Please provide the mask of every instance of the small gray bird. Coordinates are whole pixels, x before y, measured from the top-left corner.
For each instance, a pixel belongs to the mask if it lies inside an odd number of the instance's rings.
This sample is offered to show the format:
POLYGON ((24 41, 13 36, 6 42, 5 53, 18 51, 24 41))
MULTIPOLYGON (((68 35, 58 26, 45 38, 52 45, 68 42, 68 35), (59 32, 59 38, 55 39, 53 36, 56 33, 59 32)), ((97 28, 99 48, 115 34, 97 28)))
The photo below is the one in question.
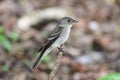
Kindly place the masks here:
POLYGON ((32 67, 32 69, 36 68, 36 67, 38 64, 43 58, 44 57, 49 53, 51 53, 49 52, 55 48, 58 48, 61 52, 62 50, 61 45, 63 45, 67 40, 69 36, 71 28, 74 22, 75 23, 79 21, 73 19, 69 17, 65 17, 61 19, 58 23, 58 24, 52 31, 49 35, 48 38, 47 38, 42 46, 38 51, 39 55, 35 62, 34 63, 32 67))

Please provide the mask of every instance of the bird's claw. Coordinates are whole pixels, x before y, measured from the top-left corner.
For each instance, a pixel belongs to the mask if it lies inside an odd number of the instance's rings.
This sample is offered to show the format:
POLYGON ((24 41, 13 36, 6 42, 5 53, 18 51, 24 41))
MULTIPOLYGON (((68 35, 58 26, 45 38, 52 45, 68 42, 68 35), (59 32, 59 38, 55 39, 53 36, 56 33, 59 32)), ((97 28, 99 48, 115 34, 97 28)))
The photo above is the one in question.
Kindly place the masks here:
POLYGON ((60 52, 64 52, 63 48, 59 47, 57 47, 60 52))

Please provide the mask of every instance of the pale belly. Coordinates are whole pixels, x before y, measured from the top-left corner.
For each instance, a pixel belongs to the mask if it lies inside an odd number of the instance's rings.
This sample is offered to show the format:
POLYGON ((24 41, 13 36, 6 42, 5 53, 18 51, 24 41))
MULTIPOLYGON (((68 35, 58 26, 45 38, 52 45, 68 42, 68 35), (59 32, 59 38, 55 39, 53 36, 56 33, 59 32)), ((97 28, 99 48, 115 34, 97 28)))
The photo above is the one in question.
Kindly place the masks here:
POLYGON ((65 43, 66 42, 68 38, 70 33, 70 29, 63 29, 66 31, 63 31, 59 37, 53 44, 51 47, 56 48, 56 47, 60 47, 60 45, 65 43))
POLYGON ((66 30, 62 32, 57 40, 46 50, 42 58, 48 54, 51 50, 57 47, 60 47, 62 43, 63 45, 67 40, 69 36, 70 32, 70 28, 67 29, 67 28, 63 30, 66 30))

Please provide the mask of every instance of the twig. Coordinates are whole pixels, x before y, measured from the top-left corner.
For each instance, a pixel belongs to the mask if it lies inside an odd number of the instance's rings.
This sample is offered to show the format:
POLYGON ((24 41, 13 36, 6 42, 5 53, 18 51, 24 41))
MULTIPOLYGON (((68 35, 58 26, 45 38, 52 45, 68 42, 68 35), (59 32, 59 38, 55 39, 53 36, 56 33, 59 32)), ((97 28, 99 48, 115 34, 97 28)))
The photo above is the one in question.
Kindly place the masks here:
POLYGON ((59 52, 57 60, 55 63, 53 68, 49 76, 49 79, 47 80, 53 80, 54 76, 55 78, 55 74, 56 74, 61 63, 62 58, 63 54, 63 52, 59 52))

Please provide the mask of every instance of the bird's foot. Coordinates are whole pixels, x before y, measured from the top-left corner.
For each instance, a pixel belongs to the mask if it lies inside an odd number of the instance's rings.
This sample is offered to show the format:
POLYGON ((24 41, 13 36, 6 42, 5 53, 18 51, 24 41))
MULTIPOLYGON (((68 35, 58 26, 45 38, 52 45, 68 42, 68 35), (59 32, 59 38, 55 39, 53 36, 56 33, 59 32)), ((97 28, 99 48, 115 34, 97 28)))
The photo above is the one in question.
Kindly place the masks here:
POLYGON ((59 47, 57 47, 60 52, 64 52, 63 48, 59 47))

